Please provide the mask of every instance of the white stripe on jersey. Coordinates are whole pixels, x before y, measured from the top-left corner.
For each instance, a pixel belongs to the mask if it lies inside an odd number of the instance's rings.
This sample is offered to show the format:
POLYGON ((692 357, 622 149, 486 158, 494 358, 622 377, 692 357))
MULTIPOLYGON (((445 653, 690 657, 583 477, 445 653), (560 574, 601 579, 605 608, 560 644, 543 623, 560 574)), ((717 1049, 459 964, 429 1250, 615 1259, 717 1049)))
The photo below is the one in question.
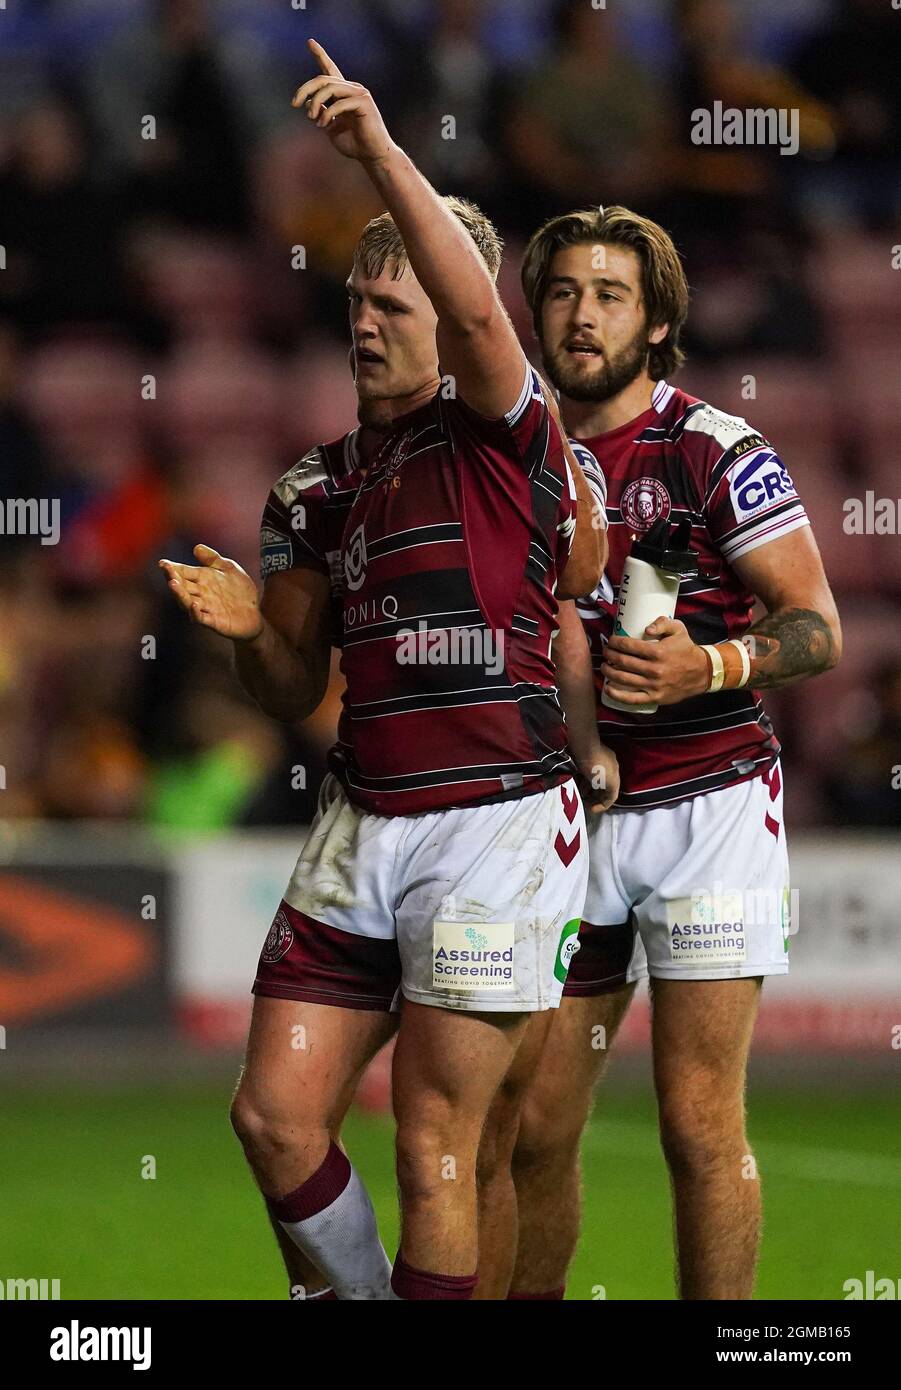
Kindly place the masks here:
MULTIPOLYGON (((413 781, 416 777, 423 778, 432 774, 411 774, 409 781, 412 785, 392 788, 381 786, 377 788, 379 796, 402 795, 419 785, 430 786, 434 789, 454 784, 463 789, 470 783, 497 779, 496 764, 478 764, 455 768, 440 768, 437 772, 449 772, 472 771, 475 775, 467 779, 449 778, 443 782, 425 783, 413 781)), ((568 753, 567 753, 556 758, 546 754, 546 762, 542 761, 540 772, 524 771, 522 764, 508 764, 508 772, 522 778, 521 785, 552 776, 559 770, 573 767, 568 753)), ((344 771, 348 785, 361 792, 369 791, 371 785, 388 779, 369 775, 363 781, 355 780, 352 769, 348 767, 344 771)))
POLYGON ((513 408, 504 415, 508 426, 513 427, 524 413, 533 397, 540 400, 545 399, 538 385, 534 370, 524 356, 525 377, 519 398, 513 408))
POLYGON ((673 392, 675 388, 668 384, 665 380, 661 380, 656 385, 652 397, 652 405, 658 413, 662 413, 671 399, 673 392))
MULTIPOLYGON (((571 515, 558 524, 556 529, 569 543, 569 551, 571 552, 576 530, 576 515, 571 515)), ((564 463, 570 500, 577 503, 577 495, 575 483, 569 463, 564 454, 564 463)))
POLYGON ((685 421, 684 430, 704 434, 712 437, 725 453, 731 448, 745 438, 759 435, 759 431, 755 430, 743 417, 732 416, 705 402, 698 402, 702 409, 693 409, 685 421))
POLYGON ((360 466, 360 461, 358 442, 360 427, 357 427, 346 436, 344 442, 343 453, 345 472, 348 473, 360 466))
POLYGON ((569 443, 582 470, 596 505, 599 529, 606 530, 608 525, 606 506, 607 498, 607 487, 606 478, 598 461, 588 448, 578 440, 569 437, 569 443))
POLYGON ((767 521, 766 517, 761 518, 761 522, 749 532, 744 532, 734 544, 723 543, 720 548, 722 555, 730 564, 740 557, 774 540, 811 524, 801 502, 790 511, 774 520, 767 521))
POLYGON ((576 502, 577 498, 576 487, 570 466, 568 461, 564 456, 564 465, 568 486, 570 499, 576 502))

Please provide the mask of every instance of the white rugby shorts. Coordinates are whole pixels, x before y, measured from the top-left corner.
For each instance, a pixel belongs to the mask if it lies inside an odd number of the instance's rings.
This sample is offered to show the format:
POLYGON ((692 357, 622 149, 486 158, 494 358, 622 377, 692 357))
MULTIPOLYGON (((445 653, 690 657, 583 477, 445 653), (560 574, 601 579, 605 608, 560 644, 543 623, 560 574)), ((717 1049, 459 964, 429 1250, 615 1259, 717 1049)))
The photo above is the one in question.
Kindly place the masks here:
POLYGON ((264 947, 254 992, 359 1008, 390 1008, 392 978, 410 1001, 460 1010, 529 1013, 557 1007, 578 935, 588 876, 587 832, 581 800, 572 779, 553 789, 513 800, 404 817, 380 817, 357 809, 332 777, 320 798, 320 807, 264 947))
POLYGON ((589 829, 590 866, 581 948, 565 993, 588 994, 650 976, 671 979, 724 979, 787 973, 791 919, 788 854, 783 816, 782 774, 778 762, 761 776, 666 807, 608 813, 591 819, 589 829), (622 950, 612 951, 614 933, 623 936, 622 950))

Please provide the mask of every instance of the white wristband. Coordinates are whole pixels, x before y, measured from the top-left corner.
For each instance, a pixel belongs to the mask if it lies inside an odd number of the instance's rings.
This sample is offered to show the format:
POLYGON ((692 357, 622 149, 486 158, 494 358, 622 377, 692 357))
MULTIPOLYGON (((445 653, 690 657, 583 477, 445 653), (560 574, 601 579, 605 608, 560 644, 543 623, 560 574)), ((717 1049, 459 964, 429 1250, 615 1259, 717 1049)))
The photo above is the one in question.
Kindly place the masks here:
POLYGON ((740 639, 730 639, 732 645, 738 649, 742 659, 742 676, 737 688, 742 688, 746 686, 750 680, 751 670, 751 664, 750 655, 746 646, 740 639))
POLYGON ((725 679, 725 669, 722 657, 715 645, 702 645, 702 649, 708 654, 712 667, 712 672, 710 682, 708 686, 708 693, 715 693, 721 690, 725 679))

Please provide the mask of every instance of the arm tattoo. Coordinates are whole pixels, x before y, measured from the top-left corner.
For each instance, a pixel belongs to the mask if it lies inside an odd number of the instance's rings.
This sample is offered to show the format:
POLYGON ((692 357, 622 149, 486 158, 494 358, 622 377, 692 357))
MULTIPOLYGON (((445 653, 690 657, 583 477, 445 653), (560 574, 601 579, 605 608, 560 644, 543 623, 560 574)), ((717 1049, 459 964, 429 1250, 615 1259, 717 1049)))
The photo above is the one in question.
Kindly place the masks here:
POLYGON ((828 624, 818 612, 800 609, 784 609, 770 613, 750 628, 744 639, 751 655, 751 687, 761 690, 776 688, 823 672, 834 664, 834 640, 828 624))

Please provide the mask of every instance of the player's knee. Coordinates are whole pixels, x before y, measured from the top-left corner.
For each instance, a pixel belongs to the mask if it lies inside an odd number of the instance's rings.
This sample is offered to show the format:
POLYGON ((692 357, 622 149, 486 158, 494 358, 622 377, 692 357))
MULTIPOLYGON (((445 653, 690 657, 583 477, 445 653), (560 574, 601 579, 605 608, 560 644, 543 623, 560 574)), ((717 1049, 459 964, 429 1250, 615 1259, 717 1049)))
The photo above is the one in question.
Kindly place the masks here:
POLYGON ((456 1156, 441 1153, 442 1144, 434 1142, 436 1137, 400 1128, 397 1133, 396 1144, 397 1177, 399 1189, 405 1202, 427 1201, 439 1192, 443 1179, 442 1174, 448 1163, 452 1165, 451 1177, 456 1178, 456 1156))
POLYGON ((456 1126, 442 1110, 438 1115, 424 1116, 419 1122, 399 1125, 396 1138, 397 1180, 404 1202, 428 1201, 440 1192, 445 1182, 474 1179, 479 1135, 464 1120, 456 1126))
POLYGON ((233 1100, 230 1111, 231 1124, 250 1161, 269 1159, 276 1155, 289 1153, 307 1143, 306 1127, 299 1124, 297 1115, 287 1116, 260 1102, 250 1093, 239 1089, 233 1100))
POLYGON ((660 1101, 660 1135, 663 1152, 673 1177, 699 1176, 719 1170, 741 1161, 747 1149, 741 1103, 726 1104, 713 1098, 695 1095, 676 1096, 660 1101))
POLYGON ((588 1108, 578 1104, 578 1098, 574 1096, 572 1105, 547 1104, 531 1099, 522 1106, 516 1143, 512 1158, 514 1175, 537 1169, 562 1169, 576 1161, 588 1108))
POLYGON ((229 1117, 234 1132, 245 1149, 260 1146, 264 1139, 268 1123, 268 1118, 263 1109, 245 1091, 239 1090, 232 1100, 229 1117))

